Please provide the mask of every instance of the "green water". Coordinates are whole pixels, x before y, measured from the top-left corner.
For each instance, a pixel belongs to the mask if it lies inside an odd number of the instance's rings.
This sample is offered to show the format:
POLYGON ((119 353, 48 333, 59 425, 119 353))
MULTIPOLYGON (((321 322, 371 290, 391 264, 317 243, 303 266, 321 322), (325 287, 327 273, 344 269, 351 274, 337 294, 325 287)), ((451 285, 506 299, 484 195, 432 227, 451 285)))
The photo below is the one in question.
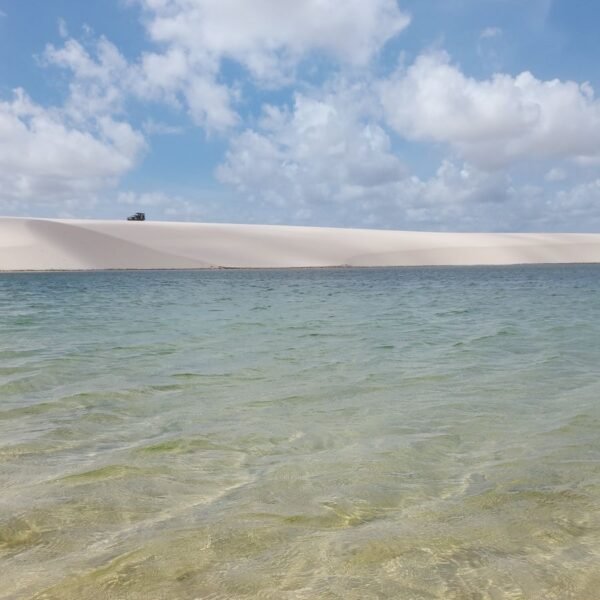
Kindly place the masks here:
POLYGON ((71 599, 486 599, 593 600, 600 595, 600 266, 542 267, 34 274, 0 275, 0 598, 71 599))

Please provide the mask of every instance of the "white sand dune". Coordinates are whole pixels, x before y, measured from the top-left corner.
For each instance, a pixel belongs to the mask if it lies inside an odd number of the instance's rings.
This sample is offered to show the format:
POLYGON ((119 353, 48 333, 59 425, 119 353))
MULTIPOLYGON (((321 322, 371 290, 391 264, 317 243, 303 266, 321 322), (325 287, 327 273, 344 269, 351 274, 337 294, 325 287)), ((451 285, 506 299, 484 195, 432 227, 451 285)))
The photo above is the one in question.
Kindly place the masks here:
POLYGON ((350 266, 488 265, 547 263, 600 263, 600 234, 506 234, 438 233, 276 226, 160 222, 143 222, 14 218, 0 218, 0 271, 123 269, 181 269, 219 267, 259 268, 350 266))

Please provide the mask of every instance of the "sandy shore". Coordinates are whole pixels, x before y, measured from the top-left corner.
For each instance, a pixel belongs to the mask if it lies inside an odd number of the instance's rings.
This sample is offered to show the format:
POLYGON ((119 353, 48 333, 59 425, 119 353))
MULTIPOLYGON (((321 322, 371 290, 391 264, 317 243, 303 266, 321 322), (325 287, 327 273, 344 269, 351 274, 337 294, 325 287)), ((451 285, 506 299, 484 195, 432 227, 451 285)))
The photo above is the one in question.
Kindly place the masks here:
POLYGON ((123 269, 177 269, 221 267, 259 268, 351 266, 488 265, 551 263, 600 263, 600 234, 511 234, 437 233, 279 226, 152 222, 10 218, 0 218, 0 271, 123 269))

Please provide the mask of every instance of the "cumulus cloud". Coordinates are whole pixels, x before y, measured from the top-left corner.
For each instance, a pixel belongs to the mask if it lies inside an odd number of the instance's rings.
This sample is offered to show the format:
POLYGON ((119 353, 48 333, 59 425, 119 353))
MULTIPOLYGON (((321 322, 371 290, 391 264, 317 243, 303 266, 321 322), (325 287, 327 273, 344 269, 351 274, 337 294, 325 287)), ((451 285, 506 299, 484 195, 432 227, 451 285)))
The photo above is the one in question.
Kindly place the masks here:
POLYGON ((111 42, 101 37, 90 50, 74 38, 66 39, 62 47, 48 46, 44 55, 46 63, 72 71, 71 95, 73 112, 79 106, 81 111, 120 110, 126 96, 168 103, 186 110, 194 123, 210 131, 224 132, 241 123, 235 106, 238 96, 236 81, 226 80, 222 72, 228 60, 242 66, 255 85, 272 87, 291 83, 296 67, 304 60, 320 53, 331 58, 335 64, 361 68, 366 66, 389 40, 405 28, 411 19, 399 9, 396 0, 349 0, 341 5, 339 0, 259 0, 252 2, 240 0, 135 0, 143 9, 145 28, 158 49, 144 53, 130 64, 111 42))
POLYGON ((297 94, 291 107, 266 107, 258 127, 244 131, 232 140, 226 159, 216 173, 223 183, 230 184, 245 201, 237 220, 251 221, 256 220, 281 223, 460 231, 584 230, 600 217, 600 183, 571 189, 555 189, 563 174, 560 166, 550 168, 552 183, 550 188, 514 182, 508 169, 491 170, 463 160, 444 160, 430 177, 419 177, 410 173, 395 152, 390 138, 380 123, 380 116, 370 86, 342 82, 322 92, 297 94), (596 220, 581 222, 581 215, 587 211, 596 220))
MULTIPOLYGON (((46 46, 41 62, 67 73, 65 102, 53 108, 34 103, 22 90, 0 104, 0 209, 14 213, 27 203, 54 207, 53 212, 72 214, 110 204, 126 210, 147 209, 156 218, 230 220, 423 229, 489 230, 560 229, 578 230, 577 221, 599 224, 600 182, 594 181, 564 188, 586 169, 600 164, 600 105, 590 85, 558 80, 542 81, 527 71, 516 76, 499 73, 485 80, 470 77, 443 52, 423 53, 413 64, 377 81, 371 67, 383 46, 410 22, 395 0, 252 0, 128 0, 140 6, 151 47, 141 55, 127 58, 113 43, 88 31, 83 42, 70 37, 65 22, 59 21, 61 44, 46 46), (227 134, 230 146, 216 174, 224 190, 192 196, 110 191, 136 165, 146 145, 143 135, 127 121, 133 109, 143 111, 150 101, 187 114, 192 122, 208 131, 227 134), (411 174, 396 149, 411 150, 406 140, 432 143, 447 156, 429 176, 411 174), (272 90, 296 83, 292 104, 266 105, 244 123, 243 112, 255 110, 250 96, 260 88, 272 90), (538 160, 539 185, 515 184, 511 176, 530 160, 538 160), (299 79, 316 58, 325 82, 318 91, 299 79)), ((472 41, 482 60, 495 63, 503 31, 490 26, 472 41)), ((146 113, 135 116, 147 136, 178 134, 182 128, 154 120, 146 113)), ((173 117, 162 111, 153 114, 168 121, 173 117)))
MULTIPOLYGON (((279 84, 288 81, 294 68, 311 53, 323 52, 339 62, 354 66, 364 66, 390 38, 407 26, 409 18, 399 10, 395 0, 375 0, 369 3, 351 0, 340 10, 339 2, 332 0, 313 0, 301 3, 289 0, 260 0, 252 4, 238 0, 227 0, 217 3, 207 0, 140 0, 150 38, 161 48, 129 61, 109 39, 87 37, 86 44, 69 37, 65 21, 58 21, 62 41, 60 45, 48 44, 42 56, 42 64, 61 68, 69 74, 67 97, 62 106, 49 108, 36 104, 20 91, 15 98, 0 105, 3 124, 2 153, 0 157, 0 178, 4 181, 2 198, 69 198, 74 194, 91 194, 114 184, 135 165, 145 146, 144 137, 125 121, 129 100, 163 102, 187 110, 193 122, 209 131, 224 131, 238 124, 240 119, 233 106, 238 93, 235 82, 221 80, 224 61, 238 62, 257 83, 279 84)), ((172 129, 146 120, 146 131, 152 134, 177 132, 172 129)), ((357 164, 352 176, 373 171, 365 158, 364 164, 357 164)), ((382 130, 372 124, 370 136, 385 138, 382 130)))
POLYGON ((590 85, 558 80, 541 81, 527 71, 515 77, 500 73, 487 80, 477 80, 466 76, 450 59, 446 53, 438 52, 422 55, 407 69, 401 71, 380 85, 381 98, 389 124, 399 133, 409 139, 448 143, 465 159, 482 168, 491 169, 508 166, 520 159, 587 158, 600 156, 600 105, 590 85))
POLYGON ((60 106, 44 106, 35 102, 21 89, 15 90, 12 98, 0 101, 0 206, 5 213, 13 214, 24 211, 38 215, 41 209, 64 215, 77 214, 95 207, 104 193, 117 185, 122 177, 136 167, 147 146, 144 136, 126 121, 127 88, 135 80, 130 66, 115 46, 104 38, 98 38, 90 50, 74 39, 66 39, 61 47, 47 46, 42 57, 42 64, 61 67, 70 73, 65 101, 60 106))
POLYGON ((593 179, 595 180, 577 184, 570 188, 559 190, 555 196, 553 213, 563 215, 563 220, 566 215, 568 221, 574 224, 577 229, 584 229, 592 225, 596 228, 600 227, 600 178, 593 179))
POLYGON ((34 202, 37 198, 45 202, 58 199, 68 200, 74 197, 91 194, 114 184, 123 174, 132 169, 144 147, 144 139, 126 123, 117 121, 107 116, 98 119, 92 127, 77 127, 61 110, 45 108, 35 103, 21 90, 16 90, 12 99, 0 102, 0 197, 4 203, 13 202, 34 202))
POLYGON ((527 184, 515 189, 511 189, 506 208, 515 215, 510 220, 512 230, 526 229, 534 231, 583 232, 596 231, 600 230, 600 178, 589 181, 575 184, 556 189, 554 185, 549 188, 539 185, 527 184))
POLYGON ((510 198, 511 181, 507 174, 486 172, 471 165, 444 160, 431 177, 424 179, 413 175, 395 153, 390 138, 380 124, 376 103, 369 86, 342 83, 325 92, 297 95, 293 106, 284 110, 274 107, 266 108, 259 127, 245 131, 233 140, 225 161, 217 171, 222 182, 232 185, 247 202, 247 220, 254 214, 267 215, 271 222, 415 229, 501 229, 509 226, 505 204, 510 198))
POLYGON ((322 52, 339 63, 357 67, 364 67, 385 43, 408 25, 409 17, 399 9, 396 0, 349 0, 341 6, 338 0, 257 0, 253 2, 237 0, 137 0, 144 10, 146 27, 152 40, 163 48, 159 51, 144 53, 139 62, 137 88, 142 94, 185 106, 194 122, 208 130, 224 131, 238 124, 240 120, 235 108, 236 92, 235 85, 221 81, 224 61, 232 61, 242 66, 254 82, 260 85, 275 86, 290 82, 299 63, 313 53, 322 52))
POLYGON ((253 201, 270 205, 273 209, 284 207, 298 217, 308 217, 318 206, 322 209, 331 204, 349 205, 341 208, 350 210, 373 194, 381 194, 383 190, 406 176, 406 167, 392 152, 390 138, 375 120, 368 92, 364 86, 351 87, 315 95, 296 94, 293 108, 266 107, 259 128, 255 130, 248 129, 232 140, 225 162, 218 170, 219 180, 230 184, 253 201))
POLYGON ((127 63, 113 44, 102 38, 97 43, 94 58, 78 41, 67 39, 62 47, 47 46, 43 56, 43 64, 57 65, 71 71, 65 102, 58 106, 44 106, 35 102, 21 89, 15 90, 11 98, 0 100, 0 202, 3 212, 12 214, 25 211, 36 215, 42 207, 52 212, 64 215, 95 206, 98 195, 117 184, 120 178, 136 166, 146 147, 145 138, 122 117, 124 98, 122 87, 116 83, 128 69, 127 63))
POLYGON ((364 66, 389 39, 404 29, 409 24, 409 17, 399 9, 396 0, 348 0, 342 4, 336 0, 256 0, 249 2, 241 0, 138 0, 148 14, 147 28, 153 40, 184 50, 193 61, 204 62, 229 58, 243 65, 258 79, 279 78, 289 67, 293 66, 310 52, 322 51, 330 54, 340 61, 364 66))
POLYGON ((93 52, 84 47, 80 42, 72 38, 66 39, 62 47, 56 47, 50 43, 46 48, 43 56, 44 64, 58 67, 70 71, 69 93, 66 108, 71 118, 83 121, 90 118, 94 118, 101 114, 110 115, 122 113, 127 92, 132 86, 132 69, 115 45, 102 36, 93 45, 93 52))
POLYGON ((115 45, 104 37, 85 46, 76 39, 68 38, 61 48, 48 44, 43 56, 45 64, 65 69, 71 73, 68 108, 72 116, 82 119, 102 113, 122 113, 128 99, 162 102, 178 108, 185 107, 194 123, 209 130, 222 131, 237 124, 239 118, 231 106, 232 91, 217 81, 217 63, 209 61, 201 64, 192 61, 186 52, 178 48, 171 48, 163 53, 145 53, 138 61, 128 62, 115 45))

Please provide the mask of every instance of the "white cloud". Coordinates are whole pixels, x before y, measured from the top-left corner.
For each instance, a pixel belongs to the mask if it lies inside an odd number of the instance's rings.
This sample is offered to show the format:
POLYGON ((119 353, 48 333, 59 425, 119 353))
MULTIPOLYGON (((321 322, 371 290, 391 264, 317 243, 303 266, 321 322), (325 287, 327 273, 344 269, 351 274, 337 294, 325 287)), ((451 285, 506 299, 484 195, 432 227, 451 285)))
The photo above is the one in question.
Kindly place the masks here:
POLYGON ((529 185, 512 191, 512 200, 516 214, 514 228, 526 226, 530 229, 540 231, 582 232, 596 231, 600 230, 600 179, 595 179, 558 190, 549 190, 539 186, 529 185))
POLYGON ((157 135, 180 135, 184 133, 183 127, 171 125, 166 123, 156 121, 150 118, 144 121, 143 126, 143 130, 146 134, 150 136, 157 135))
POLYGON ((69 34, 68 31, 68 27, 66 22, 64 18, 59 18, 58 21, 58 27, 59 35, 63 38, 67 38, 69 34))
POLYGON ((278 86, 291 82, 296 66, 315 53, 325 53, 337 63, 353 67, 365 67, 386 42, 408 26, 409 17, 399 10, 396 0, 348 0, 341 6, 338 0, 256 0, 252 2, 239 0, 136 0, 145 13, 144 22, 150 37, 159 48, 142 54, 137 61, 128 63, 115 46, 102 37, 90 51, 75 39, 67 39, 62 47, 48 46, 44 55, 48 63, 70 70, 74 78, 71 84, 72 112, 118 112, 127 96, 163 102, 186 109, 193 122, 209 131, 225 132, 240 123, 235 106, 238 95, 238 85, 222 76, 225 61, 233 61, 244 67, 256 85, 278 86))
MULTIPOLYGON (((600 103, 589 85, 565 81, 541 81, 528 72, 515 76, 500 73, 484 81, 469 77, 443 53, 422 54, 411 66, 376 84, 368 68, 385 43, 405 28, 410 20, 394 0, 302 0, 131 0, 141 5, 152 49, 134 59, 127 59, 108 39, 84 36, 85 43, 68 37, 65 21, 60 20, 61 46, 47 45, 44 62, 68 72, 68 93, 63 107, 41 107, 21 92, 0 105, 0 209, 17 214, 20 206, 46 206, 61 214, 98 213, 112 204, 125 210, 149 210, 155 218, 231 220, 427 229, 495 230, 542 229, 578 229, 600 225, 600 184, 597 180, 556 191, 577 172, 565 160, 592 167, 600 164, 600 103), (110 191, 136 164, 146 145, 143 136, 125 121, 132 105, 139 108, 148 101, 167 104, 170 110, 185 111, 197 126, 229 135, 229 149, 217 173, 218 179, 237 192, 240 202, 212 187, 185 197, 158 192, 138 193, 110 191), (237 110, 251 86, 271 89, 290 84, 317 55, 328 81, 317 91, 298 86, 292 106, 265 106, 258 122, 236 131, 243 119, 237 110), (411 175, 394 148, 390 128, 409 140, 427 141, 450 149, 450 155, 430 177, 411 175), (542 185, 517 185, 511 180, 512 166, 536 159, 543 160, 542 185)), ((492 27, 482 30, 477 42, 482 60, 495 63, 502 30, 492 27)), ((142 130, 149 136, 181 133, 181 128, 141 116, 142 130)))
POLYGON ((142 56, 140 64, 140 71, 139 92, 144 95, 150 95, 156 98, 162 98, 174 105, 178 105, 177 94, 186 84, 191 70, 186 53, 182 50, 177 48, 171 48, 163 53, 147 53, 142 56))
POLYGON ((82 121, 102 115, 114 115, 123 112, 124 102, 133 84, 133 73, 131 67, 114 44, 102 37, 93 44, 93 55, 77 40, 70 38, 65 41, 63 46, 58 48, 51 44, 46 47, 43 57, 46 64, 56 66, 71 71, 72 78, 69 84, 69 96, 65 108, 69 113, 70 118, 82 121))
POLYGON ((399 10, 396 0, 348 0, 341 6, 338 0, 255 0, 251 2, 242 0, 137 0, 144 10, 146 27, 152 40, 164 48, 160 51, 148 52, 141 57, 135 86, 139 94, 185 106, 194 122, 208 130, 224 131, 238 124, 239 117, 235 109, 236 93, 235 84, 222 82, 222 68, 225 60, 234 61, 246 69, 255 84, 273 86, 289 83, 298 64, 315 52, 325 53, 339 63, 355 67, 364 67, 385 43, 408 25, 409 17, 399 10))
POLYGON ((121 176, 133 168, 144 147, 144 139, 126 123, 104 116, 89 127, 80 127, 72 123, 64 112, 56 109, 48 109, 36 104, 21 90, 16 90, 12 101, 0 101, 0 197, 3 202, 24 203, 32 202, 67 201, 77 197, 89 196, 116 183, 121 176))
POLYGON ((259 204, 265 203, 275 211, 288 212, 288 218, 303 219, 316 211, 324 210, 336 203, 339 211, 351 210, 371 196, 383 194, 385 189, 406 177, 406 167, 392 152, 390 139, 374 119, 370 95, 366 86, 343 87, 317 96, 297 94, 293 109, 282 109, 272 106, 266 107, 258 130, 247 130, 232 140, 225 162, 218 170, 218 179, 233 186, 252 201, 259 204))
POLYGON ((411 174, 393 150, 390 138, 378 123, 377 105, 368 85, 348 85, 340 84, 320 94, 297 95, 292 109, 267 108, 259 127, 254 130, 247 130, 233 140, 225 162, 218 170, 218 179, 233 186, 246 201, 247 213, 241 217, 249 221, 253 214, 271 222, 347 226, 419 229, 459 229, 466 230, 508 228, 511 215, 505 208, 511 189, 510 177, 502 173, 487 173, 470 165, 444 161, 430 178, 423 179, 411 174))
POLYGON ((239 119, 237 115, 230 106, 231 100, 231 91, 227 86, 219 84, 209 77, 196 76, 189 79, 185 89, 184 94, 188 107, 189 113, 194 123, 207 129, 225 130, 236 125, 239 119))
POLYGON ((70 71, 72 75, 67 106, 71 116, 82 120, 102 114, 121 114, 128 99, 149 100, 166 103, 176 107, 186 106, 189 114, 194 123, 207 129, 221 131, 234 126, 238 121, 238 117, 231 107, 231 90, 216 81, 215 65, 206 64, 201 67, 190 63, 189 57, 181 49, 171 48, 163 54, 149 53, 143 55, 138 62, 129 63, 114 44, 102 37, 88 47, 73 38, 67 39, 62 47, 47 46, 44 55, 45 64, 56 66, 70 71))
POLYGON ((590 85, 556 80, 540 81, 527 71, 515 77, 504 74, 494 75, 491 79, 481 81, 465 76, 458 67, 452 64, 446 53, 431 53, 419 57, 413 65, 397 74, 381 85, 381 97, 388 121, 395 130, 410 139, 449 143, 464 159, 482 168, 497 168, 507 166, 519 160, 547 158, 586 158, 600 156, 600 105, 590 85))
POLYGON ((545 180, 549 182, 557 182, 565 180, 567 177, 567 172, 562 168, 554 167, 547 172, 545 176, 545 180))
POLYGON ((579 227, 589 227, 589 220, 593 220, 595 227, 600 226, 600 178, 593 179, 595 180, 577 184, 571 188, 560 190, 556 195, 556 207, 557 211, 570 217, 577 217, 578 221, 579 227))
POLYGON ((241 0, 138 0, 148 14, 148 31, 155 41, 185 50, 193 62, 229 58, 245 66, 258 80, 278 77, 310 52, 322 51, 330 54, 341 62, 364 66, 389 39, 404 29, 409 24, 409 17, 400 11, 395 0, 347 0, 342 4, 337 0, 255 0, 251 2, 241 0))
MULTIPOLYGON (((234 187, 243 200, 237 220, 324 225, 417 229, 424 230, 501 231, 584 230, 600 220, 600 182, 563 191, 527 184, 515 184, 508 170, 485 170, 471 163, 445 159, 431 177, 423 178, 410 174, 393 150, 390 139, 379 123, 379 115, 368 85, 350 85, 341 83, 321 93, 298 94, 292 108, 267 107, 257 128, 249 129, 232 139, 229 151, 217 174, 221 181, 234 187), (589 221, 581 221, 585 211, 594 217, 589 221)), ((563 171, 557 166, 551 172, 556 179, 563 171)))
POLYGON ((503 32, 501 28, 497 27, 487 27, 481 31, 480 35, 480 39, 489 39, 496 38, 501 36, 503 32))
POLYGON ((116 185, 121 177, 133 169, 146 148, 144 137, 120 116, 125 99, 124 90, 129 71, 128 64, 113 44, 102 38, 96 44, 94 57, 78 42, 72 39, 66 40, 63 47, 48 46, 43 57, 46 64, 58 65, 72 72, 66 100, 62 106, 46 107, 36 103, 21 89, 15 90, 12 99, 0 101, 0 202, 13 214, 17 205, 28 212, 36 212, 36 206, 53 207, 58 213, 76 213, 78 209, 94 206, 100 193, 116 185))

